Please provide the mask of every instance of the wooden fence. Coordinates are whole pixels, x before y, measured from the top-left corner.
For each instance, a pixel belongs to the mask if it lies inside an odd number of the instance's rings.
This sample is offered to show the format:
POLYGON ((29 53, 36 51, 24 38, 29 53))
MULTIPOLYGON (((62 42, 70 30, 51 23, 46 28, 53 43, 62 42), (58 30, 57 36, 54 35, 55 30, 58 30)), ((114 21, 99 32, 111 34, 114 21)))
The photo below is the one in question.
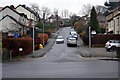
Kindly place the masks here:
POLYGON ((105 46, 105 43, 109 40, 115 39, 116 40, 120 40, 120 35, 118 34, 99 34, 95 35, 92 35, 92 45, 95 46, 105 46))

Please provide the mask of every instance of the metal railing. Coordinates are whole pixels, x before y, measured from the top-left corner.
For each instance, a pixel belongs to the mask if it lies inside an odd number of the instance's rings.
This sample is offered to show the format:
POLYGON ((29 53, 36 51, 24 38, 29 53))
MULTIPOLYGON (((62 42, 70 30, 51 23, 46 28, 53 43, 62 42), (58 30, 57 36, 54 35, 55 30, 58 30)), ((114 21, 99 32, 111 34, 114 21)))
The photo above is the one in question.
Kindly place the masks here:
POLYGON ((12 52, 7 50, 3 50, 2 53, 2 58, 3 62, 5 60, 12 60, 12 52))

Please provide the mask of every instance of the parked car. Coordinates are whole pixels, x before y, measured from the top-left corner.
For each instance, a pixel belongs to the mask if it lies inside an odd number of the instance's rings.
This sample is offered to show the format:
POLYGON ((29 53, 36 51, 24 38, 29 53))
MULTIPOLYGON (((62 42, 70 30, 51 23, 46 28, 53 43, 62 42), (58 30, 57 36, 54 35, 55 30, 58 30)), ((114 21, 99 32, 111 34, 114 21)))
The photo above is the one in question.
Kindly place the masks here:
POLYGON ((71 35, 75 38, 78 39, 78 35, 76 31, 71 31, 70 34, 71 35))
POLYGON ((77 42, 76 38, 72 37, 68 37, 67 40, 67 45, 68 47, 72 45, 77 46, 77 42))
POLYGON ((64 43, 64 39, 63 36, 58 36, 56 40, 56 42, 57 44, 62 43, 64 43))
POLYGON ((74 28, 71 28, 70 31, 71 33, 71 31, 75 31, 74 28))
POLYGON ((117 48, 120 47, 120 40, 111 40, 107 41, 107 43, 105 45, 105 49, 108 51, 116 51, 117 48))

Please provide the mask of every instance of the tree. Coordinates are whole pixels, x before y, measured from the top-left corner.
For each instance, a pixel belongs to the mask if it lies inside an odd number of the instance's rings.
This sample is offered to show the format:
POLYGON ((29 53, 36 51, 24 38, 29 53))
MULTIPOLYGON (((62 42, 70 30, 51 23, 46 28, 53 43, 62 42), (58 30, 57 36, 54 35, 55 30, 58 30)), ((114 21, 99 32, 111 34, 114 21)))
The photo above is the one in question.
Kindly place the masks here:
POLYGON ((35 3, 31 4, 30 3, 31 8, 34 12, 39 14, 40 12, 39 5, 35 3))
POLYGON ((85 15, 85 16, 90 14, 92 8, 91 4, 86 4, 88 5, 83 5, 82 10, 80 13, 83 15, 85 15))
POLYGON ((62 17, 64 18, 68 18, 69 16, 69 11, 66 9, 64 9, 61 13, 62 17))
POLYGON ((98 23, 96 11, 94 6, 93 6, 91 11, 90 18, 90 24, 89 24, 92 30, 94 30, 98 33, 100 33, 100 30, 99 23, 98 23))
POLYGON ((40 21, 40 16, 41 12, 38 4, 32 3, 34 4, 30 4, 31 8, 31 9, 35 14, 40 21))
POLYGON ((85 30, 85 26, 83 21, 81 20, 77 21, 79 22, 75 22, 74 26, 75 30, 79 33, 81 33, 85 30))
POLYGON ((55 10, 53 11, 54 15, 58 15, 58 10, 57 9, 53 9, 55 10))
POLYGON ((45 19, 49 17, 48 16, 51 14, 51 10, 47 7, 42 7, 42 14, 43 12, 42 17, 44 13, 44 17, 45 19))
POLYGON ((79 20, 79 16, 78 16, 75 14, 74 14, 70 16, 70 21, 72 26, 74 26, 75 22, 77 22, 79 20))
POLYGON ((97 15, 99 13, 104 14, 107 10, 107 8, 103 6, 98 5, 95 7, 97 15))

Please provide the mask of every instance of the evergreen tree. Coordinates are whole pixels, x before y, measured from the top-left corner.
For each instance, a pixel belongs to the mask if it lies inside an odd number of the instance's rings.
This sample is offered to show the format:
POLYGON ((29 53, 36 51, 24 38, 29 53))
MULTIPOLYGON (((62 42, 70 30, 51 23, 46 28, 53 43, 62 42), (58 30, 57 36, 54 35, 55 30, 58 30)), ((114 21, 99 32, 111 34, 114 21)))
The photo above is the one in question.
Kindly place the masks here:
POLYGON ((93 6, 91 11, 90 18, 90 22, 89 26, 90 26, 92 30, 94 30, 98 33, 100 33, 100 29, 97 17, 96 11, 94 6, 93 6))

